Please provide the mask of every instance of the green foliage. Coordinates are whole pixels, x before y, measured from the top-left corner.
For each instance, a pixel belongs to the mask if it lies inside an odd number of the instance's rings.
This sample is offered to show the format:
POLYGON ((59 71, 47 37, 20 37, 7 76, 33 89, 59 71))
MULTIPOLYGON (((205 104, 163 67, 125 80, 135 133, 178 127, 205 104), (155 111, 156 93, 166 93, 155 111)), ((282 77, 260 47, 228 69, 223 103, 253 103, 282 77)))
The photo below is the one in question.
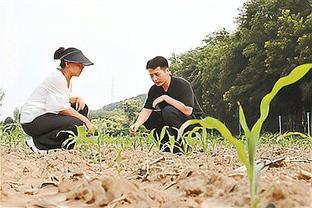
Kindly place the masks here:
POLYGON ((173 152, 174 154, 174 149, 176 146, 176 142, 175 137, 171 135, 167 132, 168 133, 169 141, 170 142, 168 142, 163 146, 167 146, 172 154, 173 152))
POLYGON ((87 151, 91 148, 89 147, 95 147, 97 143, 96 144, 96 140, 94 140, 94 138, 86 136, 88 135, 88 133, 85 127, 85 126, 77 126, 77 135, 73 134, 75 133, 71 131, 61 131, 57 134, 66 133, 70 135, 68 139, 63 142, 62 146, 66 149, 71 145, 74 143, 75 144, 74 149, 77 150, 83 151, 87 151))
MULTIPOLYGON (((260 0, 252 0, 245 3, 237 20, 237 29, 232 33, 222 30, 208 35, 201 46, 181 54, 173 54, 171 58, 171 69, 175 75, 181 76, 190 81, 193 86, 196 95, 205 112, 210 115, 221 119, 232 129, 237 129, 238 114, 236 104, 239 100, 245 106, 244 110, 249 122, 255 122, 260 114, 254 113, 263 96, 267 94, 279 77, 286 75, 296 66, 307 63, 312 62, 312 5, 310 0, 287 0, 283 1, 275 0, 270 1, 260 0)), ((273 108, 264 128, 274 132, 276 118, 272 117, 282 114, 285 116, 294 115, 298 118, 296 129, 302 128, 301 115, 311 110, 312 73, 310 73, 293 87, 286 88, 272 104, 273 108)))
MULTIPOLYGON (((161 131, 159 136, 155 131, 155 129, 152 130, 148 136, 151 140, 154 140, 157 148, 160 149, 161 149, 162 145, 161 147, 162 141, 166 135, 167 133, 168 135, 168 128, 169 128, 168 126, 164 126, 161 131)), ((162 147, 165 148, 165 147, 166 146, 162 147)))
POLYGON ((9 149, 13 149, 19 146, 25 146, 25 143, 27 135, 23 132, 22 127, 17 123, 9 123, 11 124, 3 125, 5 126, 0 125, 0 145, 4 145, 9 147, 9 149))
POLYGON ((135 120, 137 117, 141 109, 142 105, 141 101, 139 100, 133 99, 129 99, 124 101, 122 106, 124 111, 128 118, 128 121, 131 123, 135 122, 135 120))
MULTIPOLYGON (((91 111, 90 116, 92 118, 92 122, 96 123, 101 122, 100 126, 103 125, 106 127, 105 133, 113 136, 124 135, 124 136, 129 135, 129 126, 134 122, 138 115, 143 105, 146 95, 139 95, 139 96, 115 103, 113 103, 103 107, 101 110, 91 111)), ((143 128, 141 128, 140 131, 145 132, 143 128)))
POLYGON ((304 134, 300 132, 287 132, 283 134, 275 137, 275 143, 277 143, 283 146, 293 147, 294 146, 299 146, 312 147, 312 137, 309 135, 304 134))
POLYGON ((123 150, 122 146, 118 145, 115 146, 116 151, 116 155, 114 159, 114 160, 109 163, 109 167, 115 168, 118 172, 119 173, 121 173, 123 171, 122 158, 122 150, 123 150))

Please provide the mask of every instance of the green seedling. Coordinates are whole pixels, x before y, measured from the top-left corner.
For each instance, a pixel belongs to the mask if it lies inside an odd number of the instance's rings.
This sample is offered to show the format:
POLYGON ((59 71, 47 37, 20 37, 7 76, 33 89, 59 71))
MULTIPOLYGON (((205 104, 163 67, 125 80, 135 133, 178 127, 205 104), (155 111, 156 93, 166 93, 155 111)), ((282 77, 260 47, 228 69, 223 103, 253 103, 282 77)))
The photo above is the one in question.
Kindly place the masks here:
POLYGON ((65 133, 69 134, 69 138, 64 141, 62 145, 63 148, 68 149, 71 145, 75 144, 74 149, 75 150, 79 150, 77 149, 84 150, 93 149, 89 147, 93 147, 97 145, 97 141, 92 137, 87 137, 88 133, 85 127, 83 126, 76 126, 77 130, 77 135, 73 134, 75 133, 71 131, 60 131, 57 135, 57 136, 61 133, 65 133))
POLYGON ((171 135, 167 132, 169 138, 169 142, 164 145, 165 148, 167 146, 172 154, 173 152, 174 154, 174 149, 176 145, 175 144, 175 137, 171 135))
POLYGON ((2 144, 8 146, 10 150, 11 149, 16 148, 18 145, 26 143, 25 142, 25 140, 26 136, 22 129, 20 124, 15 124, 15 123, 13 124, 8 124, 4 126, 2 130, 0 130, 0 144, 2 144))
POLYGON ((119 173, 123 171, 122 160, 122 150, 123 150, 121 146, 120 145, 116 145, 116 156, 113 161, 112 167, 114 167, 117 171, 119 173))
POLYGON ((282 142, 284 145, 291 144, 299 144, 312 145, 312 136, 299 132, 287 132, 283 134, 276 137, 276 139, 278 142, 282 142))
MULTIPOLYGON (((156 132, 156 139, 154 136, 155 129, 153 129, 149 134, 148 136, 151 140, 153 137, 153 139, 155 143, 159 150, 160 149, 161 149, 162 144, 162 140, 163 140, 167 132, 168 127, 169 128, 168 126, 164 126, 161 131, 160 135, 159 136, 156 132)), ((163 147, 164 149, 164 146, 163 147)))

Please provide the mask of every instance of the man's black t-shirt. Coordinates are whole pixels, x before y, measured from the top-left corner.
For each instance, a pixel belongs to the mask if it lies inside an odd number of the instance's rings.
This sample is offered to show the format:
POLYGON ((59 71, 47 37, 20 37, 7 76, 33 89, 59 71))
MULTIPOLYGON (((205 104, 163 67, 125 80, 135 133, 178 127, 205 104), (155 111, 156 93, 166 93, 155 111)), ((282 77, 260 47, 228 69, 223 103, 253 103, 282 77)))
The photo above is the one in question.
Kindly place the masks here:
MULTIPOLYGON (((153 106, 152 105, 154 100, 160 96, 165 95, 167 95, 181 102, 187 106, 192 107, 193 109, 192 115, 196 118, 200 118, 204 117, 204 113, 199 105, 195 95, 194 94, 191 86, 189 82, 183 78, 171 76, 171 81, 168 89, 166 93, 163 88, 164 87, 154 85, 150 88, 146 101, 144 105, 144 108, 154 110, 153 106)), ((160 109, 162 109, 167 105, 169 105, 164 101, 160 103, 159 104, 160 109)))

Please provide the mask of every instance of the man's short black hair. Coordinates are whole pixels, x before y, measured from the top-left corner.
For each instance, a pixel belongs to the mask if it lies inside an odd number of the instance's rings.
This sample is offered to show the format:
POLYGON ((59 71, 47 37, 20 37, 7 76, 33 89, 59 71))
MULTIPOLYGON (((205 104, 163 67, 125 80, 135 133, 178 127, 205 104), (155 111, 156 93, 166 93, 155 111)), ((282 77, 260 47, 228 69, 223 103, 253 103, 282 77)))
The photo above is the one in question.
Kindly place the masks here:
POLYGON ((146 69, 154 69, 158 67, 167 67, 165 68, 169 67, 167 59, 162 56, 157 56, 147 62, 146 67, 146 69))

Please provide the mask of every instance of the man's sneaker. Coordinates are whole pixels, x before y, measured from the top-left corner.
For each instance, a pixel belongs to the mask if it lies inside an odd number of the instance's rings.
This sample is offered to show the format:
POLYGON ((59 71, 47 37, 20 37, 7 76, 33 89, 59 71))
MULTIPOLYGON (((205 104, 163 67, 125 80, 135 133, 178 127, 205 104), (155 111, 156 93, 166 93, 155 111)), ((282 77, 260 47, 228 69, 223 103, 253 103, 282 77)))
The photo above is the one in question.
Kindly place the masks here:
POLYGON ((30 137, 26 139, 26 145, 35 153, 40 154, 44 154, 48 153, 48 150, 41 150, 36 147, 33 141, 33 139, 34 138, 30 137))

